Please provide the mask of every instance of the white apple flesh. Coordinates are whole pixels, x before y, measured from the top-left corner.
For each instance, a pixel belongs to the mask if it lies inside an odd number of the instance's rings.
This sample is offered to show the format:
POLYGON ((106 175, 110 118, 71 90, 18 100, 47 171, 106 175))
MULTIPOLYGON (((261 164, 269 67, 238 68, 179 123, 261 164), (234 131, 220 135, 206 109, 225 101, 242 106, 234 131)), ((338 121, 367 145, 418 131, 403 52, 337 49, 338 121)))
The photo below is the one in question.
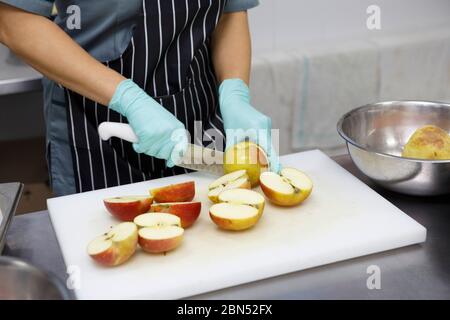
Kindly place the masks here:
POLYGON ((116 266, 125 262, 135 253, 138 240, 138 235, 137 226, 131 222, 124 222, 114 227, 109 231, 103 235, 96 238, 89 243, 87 250, 89 255, 97 262, 106 266, 116 266))
POLYGON ((264 172, 260 177, 260 181, 261 189, 269 200, 275 204, 282 206, 292 206, 297 205, 304 201, 311 193, 313 186, 312 180, 304 173, 294 168, 283 168, 279 175, 272 172, 264 172))
POLYGON ((138 243, 143 250, 150 253, 163 253, 175 249, 181 244, 183 237, 184 229, 180 227, 181 225, 181 219, 177 216, 172 214, 159 212, 152 213, 143 214, 135 218, 134 222, 139 227, 138 236, 138 243))
POLYGON ((158 213, 150 213, 142 214, 138 216, 134 219, 134 223, 140 228, 149 227, 176 226, 181 226, 181 219, 177 216, 172 214, 166 213, 158 213))
POLYGON ((238 170, 225 175, 219 178, 209 185, 208 197, 211 201, 215 203, 219 202, 218 195, 219 197, 220 193, 226 190, 235 189, 237 188, 250 189, 251 185, 249 177, 246 172, 246 170, 238 170))
POLYGON ((212 220, 217 226, 223 229, 227 230, 238 231, 247 229, 252 227, 258 222, 260 215, 258 210, 254 207, 248 205, 227 203, 219 203, 212 205, 209 212, 212 220))
POLYGON ((221 202, 236 204, 242 204, 246 205, 251 206, 257 209, 260 216, 262 215, 265 203, 265 200, 263 196, 257 192, 252 190, 242 189, 231 189, 222 192, 218 197, 218 201, 221 202))
POLYGON ((170 251, 176 248, 181 244, 183 237, 184 229, 180 227, 176 226, 164 226, 162 227, 151 227, 141 228, 138 233, 139 235, 139 244, 142 249, 147 252, 152 253, 162 253, 170 251))

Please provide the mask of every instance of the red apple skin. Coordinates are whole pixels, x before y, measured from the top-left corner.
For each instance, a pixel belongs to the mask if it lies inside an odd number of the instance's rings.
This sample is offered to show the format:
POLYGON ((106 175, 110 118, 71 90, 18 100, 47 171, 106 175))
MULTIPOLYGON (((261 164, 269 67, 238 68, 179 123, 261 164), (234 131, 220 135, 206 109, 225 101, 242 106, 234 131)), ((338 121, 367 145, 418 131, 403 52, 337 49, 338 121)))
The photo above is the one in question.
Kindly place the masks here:
POLYGON ((116 256, 114 253, 114 249, 112 245, 108 250, 105 251, 95 255, 90 255, 91 258, 100 264, 107 266, 115 266, 116 264, 116 256))
POLYGON ((153 198, 149 196, 148 198, 142 199, 136 199, 136 201, 126 202, 108 202, 106 198, 104 201, 104 204, 109 213, 120 220, 130 222, 132 222, 136 216, 148 212, 152 203, 153 203, 153 198))
POLYGON ((201 202, 187 202, 185 203, 176 203, 168 204, 170 203, 164 204, 165 203, 151 205, 150 212, 160 212, 173 214, 177 216, 181 219, 181 228, 187 228, 193 225, 199 216, 201 211, 201 202))
POLYGON ((105 266, 111 267, 119 265, 124 263, 130 259, 134 254, 136 250, 138 242, 138 230, 136 226, 135 231, 126 239, 120 242, 112 242, 111 246, 106 250, 97 254, 90 255, 90 257, 98 263, 105 266))
POLYGON ((149 253, 162 253, 170 251, 176 248, 181 244, 184 235, 180 235, 180 236, 168 239, 152 240, 144 238, 140 236, 138 238, 138 242, 141 248, 145 251, 149 253))
POLYGON ((175 202, 191 202, 195 195, 195 185, 194 181, 188 181, 190 182, 181 183, 153 189, 150 191, 153 196, 155 201, 160 203, 175 202))
POLYGON ((109 249, 103 252, 96 255, 91 255, 91 258, 100 264, 111 267, 116 266, 122 264, 131 258, 134 254, 136 250, 137 244, 137 239, 132 241, 127 246, 128 248, 124 250, 126 252, 120 253, 118 252, 124 248, 121 249, 115 248, 113 244, 109 249))

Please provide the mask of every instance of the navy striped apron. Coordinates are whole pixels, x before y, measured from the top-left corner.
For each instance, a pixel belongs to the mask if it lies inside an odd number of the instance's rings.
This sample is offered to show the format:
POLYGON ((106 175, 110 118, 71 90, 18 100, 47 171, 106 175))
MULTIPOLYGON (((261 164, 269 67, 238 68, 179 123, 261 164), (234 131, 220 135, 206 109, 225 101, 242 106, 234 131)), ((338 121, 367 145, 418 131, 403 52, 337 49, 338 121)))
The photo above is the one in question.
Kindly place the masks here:
MULTIPOLYGON (((117 60, 105 62, 105 65, 131 79, 159 103, 179 119, 190 133, 192 143, 223 150, 225 141, 223 123, 219 108, 215 75, 211 59, 210 44, 210 37, 222 13, 225 0, 143 0, 142 10, 130 43, 125 52, 117 60)), ((82 192, 184 173, 188 170, 179 167, 167 168, 164 160, 133 152, 132 144, 115 137, 106 142, 101 140, 97 131, 98 125, 104 121, 127 122, 126 118, 110 109, 71 91, 66 89, 66 97, 69 108, 67 113, 69 133, 72 152, 75 181, 77 192, 82 192)), ((158 119, 148 125, 157 127, 158 119)))

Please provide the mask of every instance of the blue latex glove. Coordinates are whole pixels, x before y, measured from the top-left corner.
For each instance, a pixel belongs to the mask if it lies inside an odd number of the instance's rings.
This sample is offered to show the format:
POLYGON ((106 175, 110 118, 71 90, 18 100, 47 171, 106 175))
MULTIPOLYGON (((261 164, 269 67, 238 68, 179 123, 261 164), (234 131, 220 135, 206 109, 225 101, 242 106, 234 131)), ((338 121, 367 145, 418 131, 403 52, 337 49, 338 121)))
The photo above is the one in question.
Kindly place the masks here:
POLYGON ((278 156, 273 146, 271 139, 271 119, 258 111, 250 105, 250 100, 249 89, 245 82, 240 79, 227 79, 220 84, 219 91, 219 96, 220 108, 222 115, 227 138, 227 148, 246 139, 246 138, 262 147, 268 156, 269 160, 270 170, 278 173, 281 168, 278 156))
POLYGON ((167 160, 167 166, 172 167, 178 163, 188 146, 188 140, 184 125, 172 114, 159 104, 137 85, 132 80, 128 79, 123 81, 118 85, 109 105, 111 109, 118 112, 127 118, 130 125, 139 139, 139 142, 133 144, 134 150, 138 153, 143 153, 158 158, 167 160))

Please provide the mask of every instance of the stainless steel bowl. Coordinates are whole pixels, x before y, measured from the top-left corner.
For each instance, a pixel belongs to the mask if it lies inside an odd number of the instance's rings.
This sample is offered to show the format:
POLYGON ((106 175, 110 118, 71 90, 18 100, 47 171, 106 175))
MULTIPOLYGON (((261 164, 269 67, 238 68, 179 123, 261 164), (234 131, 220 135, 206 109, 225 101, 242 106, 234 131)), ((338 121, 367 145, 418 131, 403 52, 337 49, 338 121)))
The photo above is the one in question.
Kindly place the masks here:
POLYGON ((401 157, 402 149, 414 131, 423 125, 432 124, 450 132, 450 104, 419 101, 391 101, 365 105, 353 110, 344 115, 339 121, 337 125, 338 132, 346 141, 349 154, 359 170, 378 184, 388 189, 405 194, 425 196, 434 195, 441 195, 450 193, 450 160, 423 160, 401 157))
POLYGON ((50 275, 23 261, 16 258, 3 256, 4 257, 0 257, 0 300, 62 300, 69 299, 68 291, 57 279, 50 275))

